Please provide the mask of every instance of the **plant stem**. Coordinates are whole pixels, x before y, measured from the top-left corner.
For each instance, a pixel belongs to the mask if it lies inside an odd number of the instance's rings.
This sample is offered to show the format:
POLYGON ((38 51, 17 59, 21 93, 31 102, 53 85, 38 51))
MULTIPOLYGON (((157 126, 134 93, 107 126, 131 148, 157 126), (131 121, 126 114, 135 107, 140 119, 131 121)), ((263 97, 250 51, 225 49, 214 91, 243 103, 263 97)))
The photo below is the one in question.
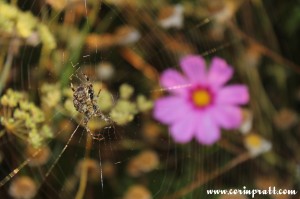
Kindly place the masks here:
POLYGON ((86 148, 84 162, 83 162, 81 170, 80 181, 78 192, 76 194, 75 199, 81 199, 85 196, 84 195, 86 189, 88 174, 88 169, 87 165, 85 161, 87 157, 89 157, 90 152, 92 144, 92 137, 88 134, 87 133, 86 148))
POLYGON ((234 23, 230 22, 228 24, 231 29, 239 36, 246 41, 256 46, 257 51, 266 56, 270 58, 276 62, 279 63, 284 66, 288 67, 297 73, 300 74, 300 66, 291 61, 277 53, 271 50, 256 40, 245 33, 237 27, 234 23))
POLYGON ((4 68, 1 75, 0 80, 0 94, 1 96, 4 87, 4 83, 5 84, 7 80, 9 75, 8 75, 12 65, 13 59, 13 38, 10 42, 9 47, 7 54, 7 56, 4 66, 4 68))
POLYGON ((78 63, 82 50, 82 49, 84 45, 85 39, 95 21, 97 17, 98 11, 99 10, 101 9, 101 5, 102 1, 95 1, 94 5, 92 5, 93 10, 90 12, 89 16, 87 16, 88 21, 85 24, 80 34, 78 45, 74 48, 73 44, 72 46, 73 41, 71 40, 68 41, 68 51, 73 52, 69 62, 67 63, 65 71, 60 74, 62 74, 60 78, 62 87, 68 86, 67 85, 69 81, 69 77, 74 73, 74 67, 72 63, 78 63))

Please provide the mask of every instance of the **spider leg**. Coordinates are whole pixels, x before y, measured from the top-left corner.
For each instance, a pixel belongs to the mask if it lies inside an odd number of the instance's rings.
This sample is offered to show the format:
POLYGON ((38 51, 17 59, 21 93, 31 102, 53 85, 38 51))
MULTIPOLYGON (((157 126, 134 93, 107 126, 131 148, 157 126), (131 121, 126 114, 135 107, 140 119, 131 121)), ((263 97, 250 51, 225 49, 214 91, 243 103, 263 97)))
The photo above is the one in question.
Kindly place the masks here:
POLYGON ((90 79, 89 78, 85 73, 81 72, 81 73, 85 78, 87 82, 90 82, 90 79))
POLYGON ((105 120, 105 116, 104 115, 99 108, 97 111, 96 109, 95 116, 98 117, 99 117, 103 120, 105 120))
POLYGON ((73 92, 75 91, 75 89, 72 83, 70 83, 70 86, 73 92))
POLYGON ((88 133, 92 136, 90 137, 94 137, 92 133, 88 127, 87 124, 88 126, 89 118, 87 117, 85 117, 83 122, 83 126, 84 126, 87 132, 88 133))
POLYGON ((89 119, 88 117, 85 117, 83 123, 83 125, 86 130, 88 134, 91 134, 89 135, 93 138, 92 139, 100 141, 104 139, 104 137, 102 137, 104 136, 100 137, 93 135, 93 134, 90 130, 87 125, 88 125, 89 119))
MULTIPOLYGON (((72 80, 72 76, 77 76, 77 78, 80 78, 76 75, 73 75, 77 73, 77 72, 80 68, 79 66, 74 72, 74 73, 71 74, 69 78, 71 80, 72 80)), ((74 69, 78 64, 80 63, 78 63, 74 66, 72 62, 71 63, 74 69)))
MULTIPOLYGON (((90 86, 91 89, 93 89, 93 87, 92 83, 91 83, 89 78, 85 73, 81 72, 82 76, 83 75, 90 86)), ((100 88, 97 94, 97 96, 98 98, 101 91, 101 88, 100 88)))
POLYGON ((103 134, 102 136, 100 132, 99 134, 95 136, 96 135, 93 135, 93 139, 96 140, 100 141, 105 139, 103 136, 103 134))
POLYGON ((97 98, 98 98, 100 93, 102 89, 100 88, 97 94, 97 98))
POLYGON ((95 114, 96 117, 99 117, 107 123, 109 124, 113 124, 113 121, 110 119, 111 118, 105 115, 99 110, 97 110, 97 112, 95 114))

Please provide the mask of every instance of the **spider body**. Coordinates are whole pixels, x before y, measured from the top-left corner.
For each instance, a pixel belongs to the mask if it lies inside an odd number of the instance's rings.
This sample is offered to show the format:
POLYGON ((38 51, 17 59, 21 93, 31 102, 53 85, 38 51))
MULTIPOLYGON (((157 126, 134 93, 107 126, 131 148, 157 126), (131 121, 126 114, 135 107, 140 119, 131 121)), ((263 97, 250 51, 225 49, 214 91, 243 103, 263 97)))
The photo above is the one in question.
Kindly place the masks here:
MULTIPOLYGON (((83 126, 84 126, 87 132, 91 134, 91 136, 95 139, 100 139, 97 137, 93 136, 93 135, 87 126, 88 123, 91 118, 95 117, 99 117, 105 121, 110 123, 110 119, 103 114, 100 109, 95 98, 94 97, 94 90, 93 86, 88 77, 84 74, 83 74, 85 78, 86 81, 75 88, 74 87, 72 83, 71 84, 71 88, 73 91, 73 104, 76 110, 80 113, 84 114, 83 126)), ((97 96, 97 98, 100 93, 100 91, 99 91, 97 96)))
POLYGON ((91 114, 92 116, 96 108, 97 110, 97 106, 96 106, 93 93, 94 93, 93 89, 85 85, 81 85, 74 89, 73 92, 73 103, 76 110, 81 113, 86 114, 84 115, 90 118, 91 114))

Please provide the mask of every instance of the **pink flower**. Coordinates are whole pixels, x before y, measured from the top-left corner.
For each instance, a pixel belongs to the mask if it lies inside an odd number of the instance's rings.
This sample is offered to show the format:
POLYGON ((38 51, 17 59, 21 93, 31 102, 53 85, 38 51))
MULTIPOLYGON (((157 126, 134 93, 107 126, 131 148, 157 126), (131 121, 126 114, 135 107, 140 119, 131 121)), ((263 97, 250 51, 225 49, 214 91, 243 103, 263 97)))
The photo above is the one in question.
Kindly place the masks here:
POLYGON ((212 59, 210 68, 207 72, 205 61, 202 57, 194 55, 190 55, 183 58, 180 62, 180 66, 184 73, 183 75, 173 69, 168 69, 164 71, 161 77, 161 83, 164 88, 170 92, 170 95, 157 100, 154 107, 154 117, 159 121, 165 124, 169 125, 171 135, 176 142, 183 143, 189 142, 195 137, 200 143, 209 145, 214 143, 220 139, 220 134, 221 128, 226 129, 231 129, 238 128, 242 121, 242 113, 239 105, 246 104, 249 100, 249 94, 246 86, 239 84, 225 86, 225 83, 229 81, 233 75, 233 70, 223 59, 216 57, 212 59))

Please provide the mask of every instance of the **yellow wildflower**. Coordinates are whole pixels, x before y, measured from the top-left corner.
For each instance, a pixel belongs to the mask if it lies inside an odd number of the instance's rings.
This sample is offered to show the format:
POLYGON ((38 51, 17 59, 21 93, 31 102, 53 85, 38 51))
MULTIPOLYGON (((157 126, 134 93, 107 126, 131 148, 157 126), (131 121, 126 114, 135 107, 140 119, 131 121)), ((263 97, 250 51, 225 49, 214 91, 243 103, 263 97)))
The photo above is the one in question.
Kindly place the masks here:
POLYGON ((149 100, 148 101, 144 95, 139 95, 137 98, 137 106, 139 110, 139 111, 144 112, 150 110, 153 106, 153 102, 149 100))
POLYGON ((133 120, 134 116, 137 112, 137 109, 135 104, 129 101, 119 99, 115 107, 111 110, 110 115, 113 121, 120 125, 124 125, 133 120))
POLYGON ((55 39, 51 33, 49 29, 46 25, 42 24, 41 23, 38 27, 38 29, 42 43, 43 43, 46 50, 49 51, 50 51, 56 48, 56 44, 57 46, 55 39))
POLYGON ((131 86, 127 84, 122 84, 120 87, 120 97, 123 99, 129 99, 132 95, 134 91, 134 88, 131 86))
POLYGON ((37 20, 30 12, 24 12, 26 13, 20 12, 19 12, 16 25, 16 28, 18 32, 21 37, 25 38, 29 37, 32 33, 37 24, 38 21, 37 20))
POLYGON ((10 89, 1 97, 0 101, 2 106, 1 109, 0 123, 5 127, 6 132, 11 133, 19 138, 23 139, 23 140, 28 142, 31 146, 35 147, 39 147, 48 139, 52 137, 52 133, 49 127, 44 123, 45 119, 45 116, 43 112, 31 102, 29 102, 24 93, 17 92, 10 89))

